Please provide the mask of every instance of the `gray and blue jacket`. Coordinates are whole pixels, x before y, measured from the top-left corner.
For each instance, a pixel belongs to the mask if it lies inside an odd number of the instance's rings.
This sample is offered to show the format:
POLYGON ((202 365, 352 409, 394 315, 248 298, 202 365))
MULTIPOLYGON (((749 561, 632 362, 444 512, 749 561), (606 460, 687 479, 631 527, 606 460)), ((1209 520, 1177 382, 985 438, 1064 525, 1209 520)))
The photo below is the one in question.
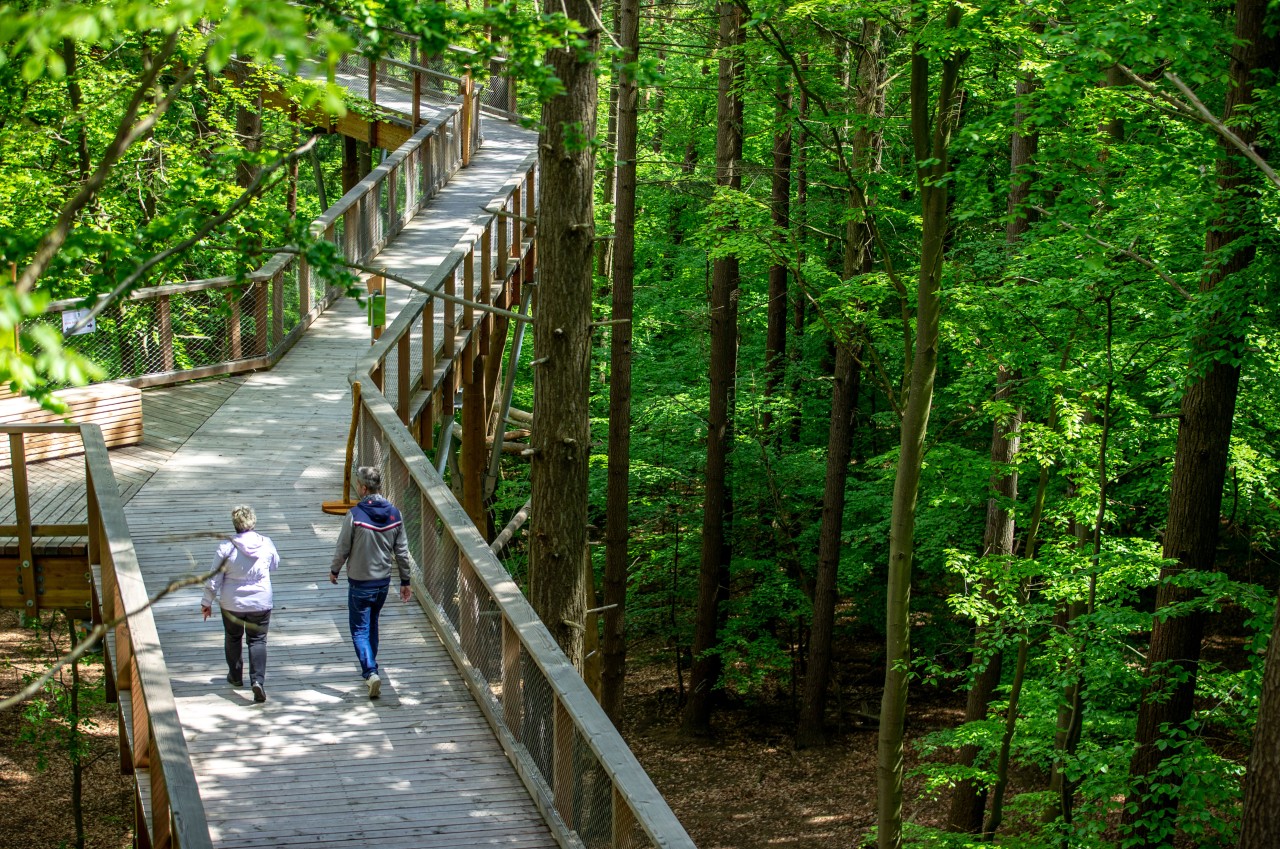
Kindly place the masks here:
POLYGON ((400 512, 389 501, 379 494, 370 494, 360 501, 345 516, 330 569, 333 575, 338 575, 345 563, 349 580, 360 582, 390 582, 392 564, 397 564, 401 586, 409 586, 414 562, 408 550, 407 537, 400 512))

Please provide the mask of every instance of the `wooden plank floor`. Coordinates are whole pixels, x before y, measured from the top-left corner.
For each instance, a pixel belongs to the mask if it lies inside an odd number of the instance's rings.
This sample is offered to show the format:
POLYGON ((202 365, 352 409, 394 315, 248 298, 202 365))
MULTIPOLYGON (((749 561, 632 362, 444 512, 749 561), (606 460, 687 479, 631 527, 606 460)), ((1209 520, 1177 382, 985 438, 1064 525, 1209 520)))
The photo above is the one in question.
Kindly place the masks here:
MULTIPOLYGON (((248 377, 131 497, 125 510, 144 574, 153 592, 174 577, 209 570, 216 542, 230 533, 230 509, 239 502, 254 505, 260 530, 274 540, 282 555, 268 644, 267 703, 254 704, 249 691, 226 684, 220 622, 200 620, 198 589, 188 589, 159 601, 154 611, 215 846, 233 848, 286 846, 472 847, 477 846, 552 847, 555 843, 421 610, 392 599, 383 610, 379 661, 384 673, 383 698, 371 702, 366 695, 346 626, 346 587, 327 584, 328 566, 341 519, 320 513, 321 501, 340 497, 344 445, 351 407, 346 377, 370 336, 358 304, 343 300, 332 306, 275 369, 248 377)), ((532 135, 497 126, 474 161, 383 255, 388 269, 424 279, 534 144, 532 135)), ((389 314, 408 299, 403 286, 389 289, 389 314)))
MULTIPOLYGON (((142 400, 144 428, 142 441, 137 445, 115 448, 109 452, 113 470, 123 501, 130 499, 155 472, 245 380, 242 376, 206 380, 177 386, 152 388, 144 391, 142 400)), ((82 455, 28 464, 29 491, 32 503, 32 521, 36 523, 82 523, 86 521, 84 459, 82 455)), ((16 516, 11 470, 0 470, 0 524, 14 523, 16 516)), ((16 539, 0 537, 0 545, 16 544, 16 539)), ((47 544, 56 544, 60 540, 47 540, 47 544)))

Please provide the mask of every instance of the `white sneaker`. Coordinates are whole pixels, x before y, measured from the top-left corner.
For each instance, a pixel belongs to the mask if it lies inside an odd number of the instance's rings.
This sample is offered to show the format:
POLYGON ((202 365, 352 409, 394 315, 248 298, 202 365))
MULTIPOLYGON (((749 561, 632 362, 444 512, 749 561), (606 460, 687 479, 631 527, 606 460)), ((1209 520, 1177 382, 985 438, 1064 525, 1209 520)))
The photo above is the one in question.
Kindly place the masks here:
POLYGON ((366 680, 368 691, 369 699, 376 699, 380 696, 381 682, 380 676, 376 673, 372 673, 366 680))

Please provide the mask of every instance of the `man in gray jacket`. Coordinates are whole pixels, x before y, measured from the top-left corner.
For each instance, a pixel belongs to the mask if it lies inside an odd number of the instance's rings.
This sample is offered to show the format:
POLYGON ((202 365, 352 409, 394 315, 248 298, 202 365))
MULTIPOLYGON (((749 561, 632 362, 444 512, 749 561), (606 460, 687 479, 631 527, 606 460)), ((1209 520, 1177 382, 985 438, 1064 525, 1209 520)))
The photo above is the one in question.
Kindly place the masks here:
POLYGON ((381 493, 381 472, 368 466, 356 469, 357 488, 361 499, 348 513, 344 519, 329 573, 329 582, 336 584, 343 565, 347 566, 349 625, 352 639, 371 700, 380 696, 381 679, 376 660, 378 648, 378 618, 388 594, 393 563, 398 566, 401 601, 408 602, 411 597, 411 573, 414 563, 409 551, 401 514, 381 493))

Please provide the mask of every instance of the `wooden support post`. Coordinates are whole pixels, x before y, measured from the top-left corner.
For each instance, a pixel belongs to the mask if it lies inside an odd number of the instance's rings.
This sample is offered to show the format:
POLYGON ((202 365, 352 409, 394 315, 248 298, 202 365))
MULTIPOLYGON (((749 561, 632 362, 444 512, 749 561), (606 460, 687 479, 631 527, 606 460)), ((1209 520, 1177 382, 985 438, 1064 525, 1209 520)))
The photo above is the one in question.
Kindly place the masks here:
POLYGON ((422 79, 421 72, 415 69, 413 72, 412 103, 412 126, 415 132, 421 125, 420 112, 422 92, 422 79))
POLYGON ((255 356, 265 356, 268 350, 268 326, 269 318, 268 299, 269 295, 267 281, 260 280, 253 284, 254 296, 254 309, 255 329, 254 352, 255 356))
POLYGON ((531 239, 534 235, 537 211, 536 198, 536 167, 531 167, 525 176, 524 183, 525 187, 525 195, 524 226, 527 234, 531 239))
POLYGON ((397 402, 398 412, 401 420, 407 427, 410 423, 411 413, 411 373, 412 369, 411 354, 411 337, 409 333, 404 333, 397 342, 397 402))
MULTIPOLYGON (((452 360, 456 352, 457 335, 458 331, 457 322, 457 303, 451 300, 445 300, 442 306, 444 312, 442 350, 442 358, 446 360, 452 360)), ((447 295, 456 297, 457 281, 456 268, 445 277, 444 288, 447 295)))
POLYGON ((172 849, 172 823, 168 789, 154 736, 151 736, 148 755, 149 762, 161 768, 151 768, 152 842, 154 849, 172 849))
POLYGON ((487 408, 485 403, 483 374, 477 375, 479 359, 474 355, 478 348, 474 335, 467 344, 461 363, 464 375, 463 396, 463 505, 473 523, 483 536, 487 536, 487 524, 484 505, 484 491, 483 482, 486 464, 485 431, 487 420, 487 408))
POLYGON ((163 371, 170 372, 175 370, 174 340, 172 324, 170 296, 165 295, 158 299, 157 304, 158 318, 163 365, 163 371))
POLYGON ((475 309, 472 303, 477 299, 476 294, 474 263, 474 250, 469 250, 463 259, 463 297, 468 301, 463 309, 463 328, 464 332, 470 331, 475 325, 475 309))
MULTIPOLYGON (((508 238, 509 224, 505 216, 499 214, 496 219, 497 237, 497 250, 496 275, 500 283, 507 277, 507 260, 509 255, 508 238)), ((501 210, 506 211, 505 201, 501 210)))
POLYGON ((463 100, 461 114, 461 163, 463 167, 469 165, 471 153, 471 131, 475 120, 474 87, 473 80, 470 72, 466 72, 459 85, 461 96, 463 100))
POLYGON ((353 137, 343 136, 343 158, 342 177, 343 195, 349 192, 360 182, 359 169, 358 142, 353 137))
POLYGON ((129 685, 131 697, 130 701, 132 710, 132 756, 135 769, 144 769, 150 767, 150 720, 141 684, 136 655, 131 652, 129 685))
POLYGON ((511 229, 510 249, 512 258, 518 259, 521 255, 523 228, 519 218, 522 209, 521 198, 521 188, 518 184, 513 190, 511 197, 512 216, 508 222, 511 229))
POLYGON ((25 453, 24 433, 9 433, 9 444, 17 529, 19 544, 19 560, 16 580, 19 585, 24 607, 23 612, 29 616, 36 616, 39 612, 31 509, 25 453))
POLYGON ((284 306, 283 271, 279 271, 271 278, 272 304, 272 336, 271 340, 273 348, 281 343, 284 337, 284 306))

